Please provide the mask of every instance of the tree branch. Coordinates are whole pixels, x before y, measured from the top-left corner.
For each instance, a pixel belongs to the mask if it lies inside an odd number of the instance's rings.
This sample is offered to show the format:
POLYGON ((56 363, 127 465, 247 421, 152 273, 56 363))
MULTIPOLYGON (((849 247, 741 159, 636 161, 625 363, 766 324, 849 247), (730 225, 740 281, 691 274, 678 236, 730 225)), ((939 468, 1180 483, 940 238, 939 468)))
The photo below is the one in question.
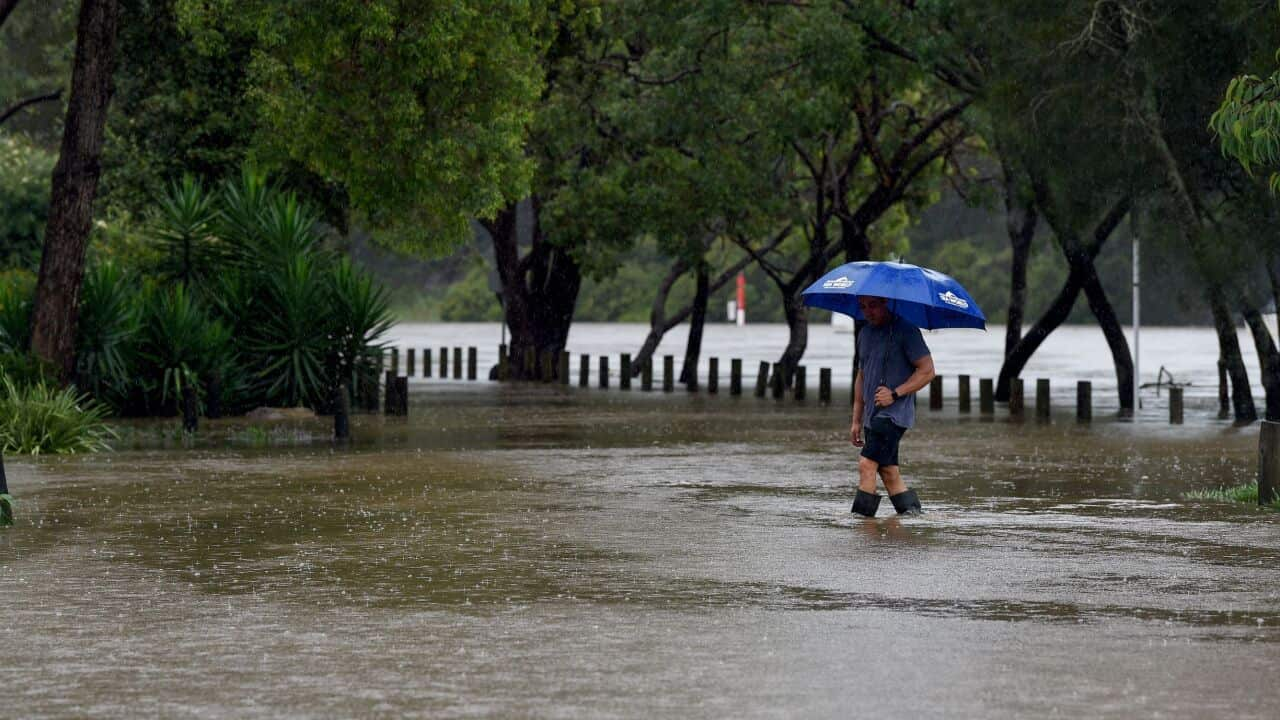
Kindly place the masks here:
MULTIPOLYGON (((30 97, 19 101, 0 112, 0 125, 2 125, 14 115, 23 109, 31 105, 43 102, 58 100, 61 96, 63 90, 59 89, 48 93, 30 97)), ((3 18, 0 14, 0 23, 3 23, 3 18)), ((6 0, 0 0, 1 3, 6 0)), ((17 0, 12 0, 16 3, 17 0)))

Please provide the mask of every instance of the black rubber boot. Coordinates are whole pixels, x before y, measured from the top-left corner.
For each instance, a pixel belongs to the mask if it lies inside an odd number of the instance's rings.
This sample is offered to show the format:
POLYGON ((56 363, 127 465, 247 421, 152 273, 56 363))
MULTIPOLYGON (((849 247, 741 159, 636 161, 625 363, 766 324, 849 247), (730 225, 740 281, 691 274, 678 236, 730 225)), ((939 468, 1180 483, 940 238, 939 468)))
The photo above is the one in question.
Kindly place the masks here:
POLYGON ((872 493, 868 493, 859 489, 855 497, 851 512, 863 515, 870 518, 875 516, 882 497, 877 494, 872 493))
POLYGON ((923 510, 917 495, 914 490, 908 490, 889 497, 896 511, 900 514, 918 515, 923 514, 923 510))

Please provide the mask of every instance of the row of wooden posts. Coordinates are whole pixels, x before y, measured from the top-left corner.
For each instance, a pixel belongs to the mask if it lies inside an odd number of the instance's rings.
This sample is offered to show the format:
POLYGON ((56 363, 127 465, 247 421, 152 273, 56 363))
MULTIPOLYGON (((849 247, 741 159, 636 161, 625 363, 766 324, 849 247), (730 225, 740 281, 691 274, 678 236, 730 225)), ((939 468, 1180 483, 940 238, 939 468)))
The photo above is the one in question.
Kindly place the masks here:
MULTIPOLYGON (((507 345, 500 345, 497 379, 503 380, 511 376, 510 368, 516 363, 533 371, 524 374, 538 377, 545 382, 571 383, 571 354, 566 351, 558 353, 544 352, 540 357, 530 348, 519 358, 509 354, 507 345)), ((415 376, 417 355, 414 349, 408 349, 405 355, 406 376, 399 375, 400 350, 390 349, 390 370, 386 372, 386 414, 407 416, 407 378, 415 376)), ((754 385, 754 396, 782 399, 787 395, 782 364, 760 361, 754 385)), ((1081 422, 1091 422, 1093 414, 1092 382, 1080 380, 1077 384, 1076 419, 1081 422)), ((1034 416, 1045 421, 1051 417, 1050 379, 1040 378, 1035 381, 1034 416)), ((1026 395, 1023 378, 1014 378, 1011 382, 1008 412, 1013 417, 1026 416, 1026 395)), ((995 414, 994 381, 990 378, 980 378, 978 390, 978 404, 980 414, 995 414)), ((1182 424, 1184 417, 1183 388, 1172 386, 1169 390, 1169 423, 1182 424)), ((971 375, 958 375, 958 412, 972 413, 971 375)), ((797 366, 790 390, 793 399, 801 402, 808 400, 807 367, 797 366)), ((736 396, 743 394, 743 360, 732 358, 729 370, 729 395, 736 396)), ((631 354, 623 353, 619 358, 618 388, 628 391, 632 387, 633 366, 631 354)), ((817 402, 828 405, 832 399, 831 368, 819 368, 817 402)), ((943 376, 936 376, 928 389, 928 408, 940 411, 944 405, 943 376)), ((673 392, 676 382, 674 355, 662 357, 662 391, 673 392)), ((711 394, 719 393, 720 358, 711 357, 704 389, 711 394)), ((576 384, 585 388, 591 385, 591 355, 580 354, 576 384)), ((597 383, 600 388, 610 388, 610 356, 599 356, 597 363, 597 383)), ((640 368, 639 382, 641 391, 652 391, 655 384, 651 359, 640 368)), ((467 347, 465 377, 469 380, 477 380, 477 348, 467 347)), ((452 347, 452 378, 463 379, 463 347, 452 347)), ((450 373, 450 348, 442 347, 439 351, 438 377, 447 378, 450 373)), ((432 349, 422 349, 422 378, 432 378, 432 349)), ((685 385, 691 393, 700 390, 700 381, 696 374, 685 385)))

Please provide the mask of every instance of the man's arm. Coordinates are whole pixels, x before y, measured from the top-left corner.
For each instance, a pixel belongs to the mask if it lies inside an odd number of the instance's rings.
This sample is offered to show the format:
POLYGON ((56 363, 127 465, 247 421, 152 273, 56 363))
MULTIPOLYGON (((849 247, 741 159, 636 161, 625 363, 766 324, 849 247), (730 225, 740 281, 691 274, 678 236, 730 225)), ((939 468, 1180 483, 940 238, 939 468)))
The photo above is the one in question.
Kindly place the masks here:
MULTIPOLYGON (((901 397, 917 392, 929 384, 936 375, 931 355, 924 355, 913 363, 915 370, 902 384, 893 389, 901 397)), ((894 401, 889 387, 881 386, 877 389, 875 401, 877 406, 886 407, 894 401)))
POLYGON ((864 405, 865 401, 862 395, 862 371, 860 367, 854 380, 854 397, 852 417, 851 433, 850 437, 852 444, 858 447, 863 447, 862 428, 862 419, 864 412, 864 405))

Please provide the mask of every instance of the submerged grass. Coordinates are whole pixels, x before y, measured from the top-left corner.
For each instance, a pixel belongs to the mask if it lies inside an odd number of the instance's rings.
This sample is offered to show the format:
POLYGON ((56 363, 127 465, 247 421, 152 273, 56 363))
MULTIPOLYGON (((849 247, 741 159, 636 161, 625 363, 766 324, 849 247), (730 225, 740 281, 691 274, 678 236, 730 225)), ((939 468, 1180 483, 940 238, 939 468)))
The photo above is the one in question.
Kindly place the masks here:
MULTIPOLYGON (((1259 492, 1257 482, 1230 487, 1223 487, 1207 490, 1190 491, 1183 494, 1185 499, 1200 500, 1227 501, 1246 503, 1254 505, 1258 504, 1259 492)), ((1280 510, 1280 498, 1265 505, 1271 509, 1280 510)))

